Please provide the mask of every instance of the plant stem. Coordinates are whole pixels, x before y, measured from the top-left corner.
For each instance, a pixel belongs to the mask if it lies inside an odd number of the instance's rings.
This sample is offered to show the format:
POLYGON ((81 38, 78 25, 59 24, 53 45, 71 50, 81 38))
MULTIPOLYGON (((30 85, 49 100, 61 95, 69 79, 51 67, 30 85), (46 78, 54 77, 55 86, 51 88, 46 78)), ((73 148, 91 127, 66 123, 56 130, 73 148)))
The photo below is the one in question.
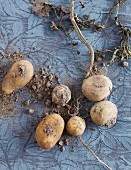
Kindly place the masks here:
POLYGON ((87 42, 79 28, 74 18, 74 0, 70 0, 70 18, 73 25, 78 35, 78 36, 83 43, 87 46, 90 52, 91 58, 90 65, 88 70, 85 76, 85 78, 88 78, 89 77, 93 67, 94 63, 94 51, 91 45, 87 42))
MULTIPOLYGON (((107 23, 112 14, 115 9, 118 9, 116 8, 120 6, 119 5, 125 2, 127 0, 119 0, 111 9, 106 20, 104 24, 105 28, 107 25, 107 23)), ((118 11, 117 10, 116 15, 118 15, 118 11)))
POLYGON ((84 146, 92 153, 97 160, 107 168, 110 170, 112 170, 112 168, 111 168, 106 164, 93 152, 84 142, 80 136, 79 137, 80 141, 83 145, 84 146))

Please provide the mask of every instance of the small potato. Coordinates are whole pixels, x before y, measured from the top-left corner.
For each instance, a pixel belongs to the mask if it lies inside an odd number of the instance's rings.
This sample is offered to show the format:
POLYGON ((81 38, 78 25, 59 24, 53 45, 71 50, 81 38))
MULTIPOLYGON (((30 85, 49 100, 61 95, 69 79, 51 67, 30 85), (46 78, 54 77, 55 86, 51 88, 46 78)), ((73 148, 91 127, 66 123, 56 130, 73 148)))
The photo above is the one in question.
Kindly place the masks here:
POLYGON ((67 123, 66 128, 67 131, 70 135, 75 136, 79 136, 83 134, 85 130, 86 126, 85 120, 78 116, 74 116, 70 118, 67 123))
POLYGON ((16 90, 17 90, 25 86, 31 79, 33 75, 33 66, 29 61, 25 60, 22 60, 15 62, 9 70, 2 83, 2 90, 4 93, 5 94, 9 94, 16 90))
POLYGON ((58 114, 50 114, 52 115, 47 115, 39 124, 36 129, 36 134, 35 134, 37 142, 40 147, 44 149, 49 149, 55 146, 56 142, 57 143, 61 136, 63 132, 64 128, 64 121, 62 117, 58 114))
POLYGON ((61 84, 62 85, 58 85, 53 89, 52 94, 52 102, 58 105, 63 106, 64 106, 70 101, 71 97, 71 93, 70 89, 66 86, 61 84))
POLYGON ((93 106, 90 111, 90 115, 92 120, 96 125, 110 127, 116 123, 117 115, 118 111, 116 105, 109 101, 103 101, 99 102, 93 105, 93 106))
POLYGON ((112 84, 111 80, 107 77, 103 75, 96 75, 92 76, 88 78, 83 81, 82 90, 83 94, 87 97, 88 100, 93 101, 95 102, 100 101, 104 99, 109 95, 112 90, 112 84))

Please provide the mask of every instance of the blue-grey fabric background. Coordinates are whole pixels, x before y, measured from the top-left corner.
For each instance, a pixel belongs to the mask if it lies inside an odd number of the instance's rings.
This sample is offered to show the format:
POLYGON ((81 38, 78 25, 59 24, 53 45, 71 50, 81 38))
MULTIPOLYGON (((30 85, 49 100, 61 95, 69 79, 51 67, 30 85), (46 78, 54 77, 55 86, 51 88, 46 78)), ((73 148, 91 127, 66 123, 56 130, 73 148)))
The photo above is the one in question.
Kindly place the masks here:
MULTIPOLYGON (((76 48, 72 48, 67 38, 61 30, 50 31, 50 24, 51 18, 41 18, 31 13, 32 4, 27 0, 0 0, 0 52, 11 52, 18 50, 27 55, 32 55, 32 59, 26 58, 31 61, 36 68, 51 65, 52 67, 52 72, 59 74, 63 82, 68 85, 68 82, 72 82, 76 91, 80 90, 81 79, 84 75, 84 71, 78 69, 80 62, 83 66, 82 67, 86 69, 90 59, 88 49, 79 40, 74 30, 71 34, 72 38, 79 43, 76 48), (76 50, 80 50, 80 55, 76 56, 76 50)), ((28 108, 23 107, 22 102, 30 97, 28 93, 23 93, 20 99, 20 102, 16 102, 14 111, 8 115, 0 115, 0 170, 93 170, 105 170, 106 168, 101 165, 84 147, 76 138, 70 138, 69 146, 65 146, 65 151, 61 153, 59 146, 56 145, 53 149, 47 151, 39 148, 34 137, 35 128, 39 121, 36 115, 41 115, 43 112, 43 103, 30 105, 30 107, 36 110, 32 117, 27 112, 28 108), (34 126, 30 125, 31 120, 34 126)), ((90 118, 87 119, 87 129, 82 137, 86 144, 106 163, 114 170, 131 170, 131 63, 129 59, 129 67, 124 68, 116 64, 106 68, 105 69, 106 74, 110 77, 113 82, 113 91, 109 98, 109 100, 115 103, 118 107, 119 111, 117 123, 114 127, 107 129, 100 127, 96 127, 90 120, 90 118), (91 130, 92 126, 97 129, 95 131, 91 130)), ((100 49, 111 48, 118 45, 119 40, 119 36, 116 35, 117 29, 112 19, 107 28, 102 32, 93 33, 92 31, 87 30, 82 32, 95 49, 100 49)), ((83 9, 80 6, 79 1, 76 0, 76 14, 78 15, 86 13, 90 13, 90 18, 92 19, 96 18, 97 23, 106 21, 105 20, 110 7, 117 1, 113 0, 83 0, 87 6, 83 9)), ((125 25, 131 28, 131 1, 127 0, 125 4, 120 7, 119 18, 125 25)), ((69 8, 69 0, 50 0, 56 5, 64 5, 69 8)), ((0 79, 2 80, 7 70, 5 67, 5 72, 0 75, 0 79)))

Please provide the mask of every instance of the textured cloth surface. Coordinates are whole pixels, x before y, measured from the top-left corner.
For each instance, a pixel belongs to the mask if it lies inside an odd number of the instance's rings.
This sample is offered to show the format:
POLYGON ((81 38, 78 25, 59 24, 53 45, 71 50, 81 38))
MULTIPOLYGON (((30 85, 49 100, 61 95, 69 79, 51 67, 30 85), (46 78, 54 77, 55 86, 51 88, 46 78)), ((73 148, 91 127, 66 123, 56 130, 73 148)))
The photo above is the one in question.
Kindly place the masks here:
MULTIPOLYGON (((56 20, 52 17, 48 18, 41 18, 31 13, 31 8, 33 5, 27 0, 0 0, 0 52, 11 52, 18 50, 27 56, 28 55, 32 55, 32 59, 28 58, 36 68, 51 65, 52 67, 52 71, 61 76, 63 83, 68 84, 69 80, 73 84, 76 91, 80 91, 80 86, 82 82, 82 78, 85 74, 83 70, 78 69, 80 62, 82 67, 86 69, 90 59, 88 50, 83 43, 79 40, 75 31, 70 34, 74 41, 78 42, 78 46, 73 48, 69 45, 69 41, 62 31, 57 30, 53 31, 50 30, 50 20, 56 20), (76 50, 80 50, 80 55, 76 56, 76 50)), ((74 138, 70 138, 69 145, 65 146, 65 151, 62 153, 57 145, 52 149, 47 151, 40 149, 35 141, 34 133, 38 120, 36 114, 30 115, 27 112, 28 107, 26 108, 22 107, 22 103, 24 99, 29 99, 29 93, 22 94, 20 103, 15 104, 15 108, 12 114, 6 115, 0 115, 0 170, 93 170, 102 170, 106 169, 82 145, 78 139, 74 138), (30 121, 34 122, 34 126, 30 125, 30 121)), ((86 120, 87 124, 87 128, 82 137, 86 144, 106 163, 114 170, 131 170, 131 106, 130 102, 131 98, 131 63, 128 59, 129 67, 122 67, 117 64, 115 64, 105 69, 106 74, 110 77, 113 83, 113 91, 109 98, 109 100, 115 103, 118 107, 119 111, 117 123, 114 127, 108 129, 96 126, 91 122, 90 117, 86 120), (95 127, 95 131, 90 129, 95 127)), ((112 19, 109 23, 108 28, 101 32, 94 33, 88 30, 82 32, 95 49, 102 49, 111 48, 118 45, 119 39, 116 34, 117 29, 112 19)), ((97 23, 105 21, 108 11, 116 1, 112 0, 103 0, 91 1, 83 0, 87 6, 83 9, 81 8, 78 0, 76 3, 76 8, 75 12, 78 16, 83 13, 89 13, 91 20, 95 18, 97 23)), ((131 28, 131 1, 127 0, 127 2, 120 7, 119 18, 125 25, 131 28)), ((31 106, 40 117, 43 111, 42 104, 41 102, 39 105, 35 104, 31 106)), ((52 0, 50 1, 56 5, 64 5, 69 8, 69 1, 65 0, 52 0)), ((0 81, 3 78, 8 68, 5 68, 5 72, 0 74, 0 81)), ((70 23, 69 18, 67 18, 67 22, 70 23)))

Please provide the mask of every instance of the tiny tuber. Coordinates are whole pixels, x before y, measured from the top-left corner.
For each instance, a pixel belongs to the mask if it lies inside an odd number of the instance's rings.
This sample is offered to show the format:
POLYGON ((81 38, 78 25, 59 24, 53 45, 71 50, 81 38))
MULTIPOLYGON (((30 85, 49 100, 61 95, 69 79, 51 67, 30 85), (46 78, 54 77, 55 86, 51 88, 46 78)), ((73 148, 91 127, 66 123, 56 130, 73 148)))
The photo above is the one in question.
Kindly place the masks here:
POLYGON ((58 105, 63 106, 64 106, 70 101, 71 97, 71 92, 69 88, 66 86, 61 84, 59 85, 58 85, 53 89, 52 94, 52 102, 58 105))
POLYGON ((112 84, 111 80, 107 77, 103 75, 96 75, 92 76, 88 78, 83 81, 82 90, 83 94, 87 97, 88 100, 93 101, 95 102, 100 101, 104 99, 109 95, 112 90, 112 84))
POLYGON ((40 147, 44 149, 49 149, 55 146, 56 142, 57 143, 61 136, 63 132, 64 128, 64 121, 62 117, 58 114, 50 114, 52 115, 47 115, 38 125, 36 129, 36 134, 35 134, 37 142, 40 147))
POLYGON ((83 134, 85 130, 86 126, 85 120, 78 116, 74 116, 70 118, 67 123, 66 128, 67 131, 70 135, 75 136, 79 136, 83 134))
POLYGON ((93 105, 93 106, 90 111, 90 115, 92 120, 96 125, 109 127, 113 126, 116 122, 117 116, 118 111, 116 105, 109 101, 102 101, 100 102, 99 102, 93 105))
POLYGON ((16 90, 17 90, 25 86, 31 79, 33 75, 33 66, 29 61, 25 60, 21 60, 16 62, 15 62, 9 70, 4 79, 2 83, 2 90, 4 93, 5 94, 9 94, 16 90))

